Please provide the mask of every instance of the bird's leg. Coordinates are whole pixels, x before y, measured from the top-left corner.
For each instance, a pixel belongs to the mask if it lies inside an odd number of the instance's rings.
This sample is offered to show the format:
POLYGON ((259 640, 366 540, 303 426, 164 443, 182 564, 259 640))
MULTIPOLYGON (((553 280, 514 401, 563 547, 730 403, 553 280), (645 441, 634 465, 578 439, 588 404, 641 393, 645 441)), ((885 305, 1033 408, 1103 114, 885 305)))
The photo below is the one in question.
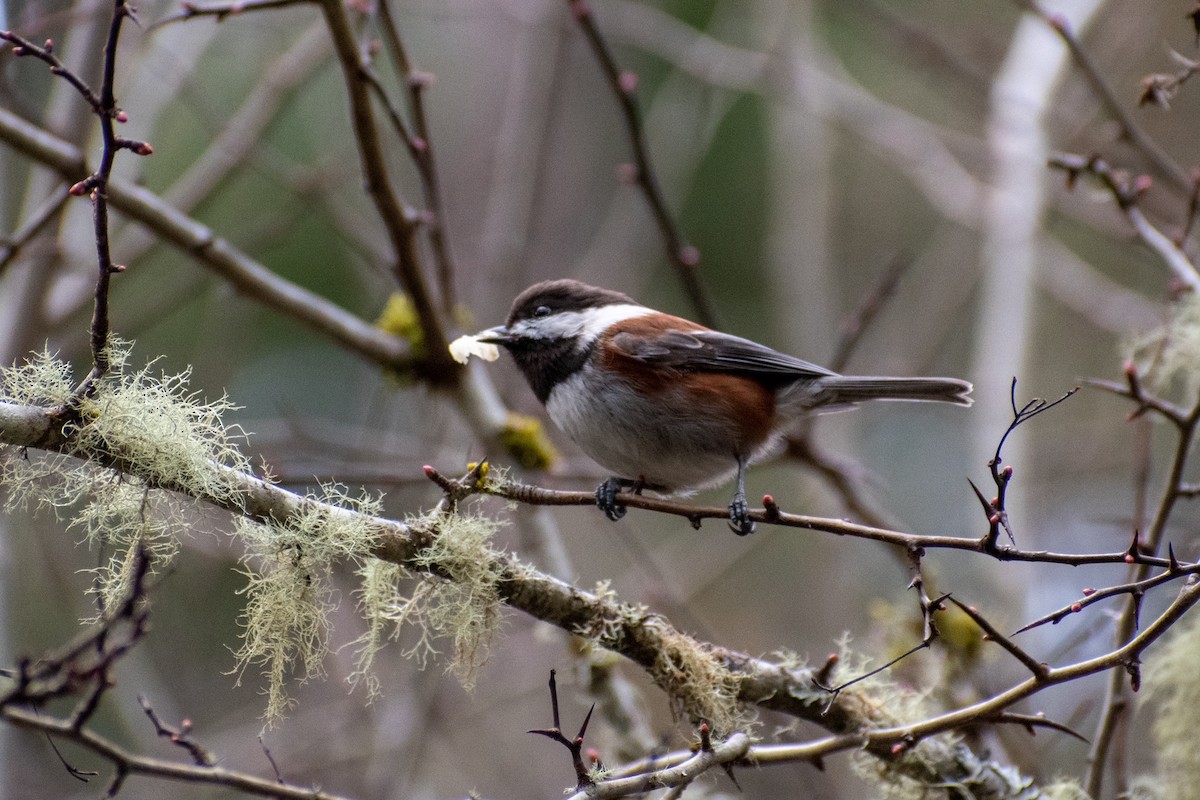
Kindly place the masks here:
POLYGON ((738 536, 744 536, 753 533, 756 528, 756 523, 749 518, 749 509, 745 493, 745 476, 747 465, 746 457, 738 456, 737 485, 736 491, 728 507, 730 516, 729 526, 738 536))
POLYGON ((624 517, 627 511, 626 506, 617 503, 616 496, 622 488, 630 486, 632 482, 615 477, 610 477, 598 486, 595 493, 596 504, 610 520, 617 521, 624 517))

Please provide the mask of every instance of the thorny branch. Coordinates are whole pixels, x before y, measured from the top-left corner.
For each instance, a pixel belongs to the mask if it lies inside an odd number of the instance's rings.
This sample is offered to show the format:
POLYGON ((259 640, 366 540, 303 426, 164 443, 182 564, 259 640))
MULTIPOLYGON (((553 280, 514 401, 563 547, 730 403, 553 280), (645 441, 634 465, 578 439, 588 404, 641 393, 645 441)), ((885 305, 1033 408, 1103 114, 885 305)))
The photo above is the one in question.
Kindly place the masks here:
POLYGON ((549 689, 552 707, 553 727, 548 729, 532 729, 527 732, 544 736, 563 745, 570 754, 577 781, 577 788, 595 784, 583 759, 584 738, 595 707, 594 703, 586 715, 575 738, 567 738, 562 731, 556 677, 556 670, 550 670, 549 689))
MULTIPOLYGON (((192 738, 188 721, 177 728, 164 724, 143 697, 138 699, 157 733, 187 751, 192 763, 188 764, 136 754, 87 727, 104 696, 114 684, 113 670, 119 660, 147 635, 149 614, 148 587, 150 560, 144 550, 136 552, 128 594, 121 604, 107 613, 101 621, 64 646, 35 659, 22 659, 12 671, 13 687, 0 696, 0 717, 14 726, 46 734, 57 753, 57 741, 68 741, 108 761, 114 769, 105 797, 116 797, 129 776, 140 775, 174 781, 225 787, 247 795, 278 798, 338 800, 336 796, 307 787, 286 784, 219 767, 216 758, 192 738), (81 697, 72 713, 63 718, 49 714, 44 707, 52 698, 81 697)), ((60 755, 69 774, 86 783, 99 773, 79 769, 60 755)))
POLYGON ((1049 410, 1070 398, 1079 388, 1072 389, 1056 400, 1051 402, 1041 398, 1034 398, 1018 409, 1016 398, 1016 377, 1010 383, 1010 400, 1013 416, 1012 421, 1000 438, 993 456, 988 463, 989 472, 997 490, 995 498, 988 500, 973 481, 968 481, 988 520, 989 530, 985 538, 989 549, 996 548, 1001 528, 1005 531, 1011 544, 1015 547, 1016 542, 1007 511, 1007 491, 1014 473, 1013 466, 1003 464, 1002 450, 1008 438, 1018 427, 1039 414, 1049 410))
MULTIPOLYGON (((1185 469, 1192 455, 1197 429, 1200 424, 1200 399, 1186 412, 1148 393, 1143 386, 1136 365, 1129 363, 1125 369, 1127 386, 1107 385, 1102 387, 1137 403, 1136 415, 1150 409, 1173 423, 1177 436, 1168 474, 1163 483, 1161 494, 1148 528, 1142 536, 1136 530, 1127 555, 1129 566, 1129 580, 1124 586, 1106 590, 1111 594, 1127 594, 1127 601, 1117 620, 1114 641, 1118 646, 1130 640, 1138 629, 1145 583, 1155 580, 1149 576, 1152 566, 1143 561, 1145 556, 1154 556, 1160 551, 1168 522, 1178 501, 1188 496, 1190 487, 1184 480, 1185 469)), ((1094 798, 1102 789, 1110 749, 1126 702, 1126 675, 1115 670, 1109 677, 1104 702, 1089 756, 1084 786, 1094 798)), ((1168 546, 1168 558, 1165 564, 1154 565, 1167 568, 1162 579, 1167 580, 1188 569, 1177 561, 1173 549, 1168 546)), ((1140 682, 1140 661, 1133 659, 1124 664, 1132 691, 1136 691, 1140 682)))

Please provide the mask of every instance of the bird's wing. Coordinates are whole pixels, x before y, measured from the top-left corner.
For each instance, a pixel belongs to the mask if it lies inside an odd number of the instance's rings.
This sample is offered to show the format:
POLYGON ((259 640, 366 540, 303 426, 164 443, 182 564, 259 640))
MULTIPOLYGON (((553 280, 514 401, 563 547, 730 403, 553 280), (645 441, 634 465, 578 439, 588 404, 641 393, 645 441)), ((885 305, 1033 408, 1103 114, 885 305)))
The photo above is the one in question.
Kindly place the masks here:
POLYGON ((747 339, 706 329, 692 330, 667 329, 650 333, 619 332, 610 339, 609 346, 622 355, 649 364, 688 370, 735 373, 794 379, 798 378, 826 376, 836 374, 819 366, 779 352, 747 339))

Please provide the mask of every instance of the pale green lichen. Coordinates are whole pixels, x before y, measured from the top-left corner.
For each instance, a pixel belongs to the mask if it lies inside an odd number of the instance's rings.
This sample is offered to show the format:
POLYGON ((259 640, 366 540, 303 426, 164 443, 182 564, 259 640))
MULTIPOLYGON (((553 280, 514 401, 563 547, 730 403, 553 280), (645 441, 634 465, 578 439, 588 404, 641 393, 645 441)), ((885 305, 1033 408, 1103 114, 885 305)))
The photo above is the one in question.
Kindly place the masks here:
POLYGON ((53 357, 48 351, 32 354, 25 363, 11 366, 0 370, 0 400, 19 404, 34 405, 46 408, 58 406, 67 401, 73 389, 70 365, 53 357))
POLYGON ((242 644, 235 654, 239 676, 250 666, 259 667, 267 681, 265 717, 269 725, 281 718, 292 704, 287 688, 290 677, 302 682, 323 675, 323 661, 328 652, 329 614, 335 609, 329 577, 331 566, 341 560, 363 560, 378 542, 378 530, 371 520, 381 512, 379 498, 366 495, 352 496, 341 485, 325 485, 319 493, 309 495, 301 511, 285 523, 238 520, 234 533, 247 544, 245 564, 247 605, 242 617, 242 644))
POLYGON ((754 711, 738 700, 742 678, 729 669, 713 648, 677 630, 644 606, 619 603, 608 583, 598 584, 596 599, 606 607, 606 612, 595 616, 591 624, 574 630, 585 645, 619 651, 627 644, 626 640, 648 634, 659 645, 650 672, 653 679, 668 695, 676 713, 692 722, 707 722, 717 736, 750 727, 754 722, 754 711))
POLYGON ((369 629, 358 641, 357 667, 352 681, 365 683, 370 693, 378 689, 370 668, 382 644, 398 637, 404 629, 412 629, 416 640, 403 651, 423 668, 430 659, 441 655, 436 642, 445 638, 453 643, 445 665, 468 691, 473 688, 479 668, 487 661, 491 641, 501 618, 498 584, 503 568, 498 554, 489 543, 498 526, 494 520, 468 514, 454 513, 413 521, 413 525, 433 531, 429 543, 413 558, 413 572, 393 565, 367 564, 360 572, 363 581, 358 603, 369 629), (407 593, 403 591, 405 584, 411 584, 407 593))
MULTIPOLYGON (((132 373, 128 368, 131 344, 114 339, 108 350, 110 369, 94 383, 91 395, 80 400, 76 417, 65 429, 72 438, 70 454, 30 454, 6 447, 0 455, 0 482, 6 489, 5 508, 49 509, 71 519, 70 526, 84 531, 89 541, 106 549, 108 562, 97 570, 96 588, 103 608, 126 594, 133 554, 141 547, 158 567, 176 553, 179 537, 185 533, 193 501, 182 495, 158 491, 158 487, 177 489, 187 495, 237 503, 235 471, 247 469, 248 463, 236 446, 244 434, 222 422, 222 415, 234 407, 224 398, 206 403, 188 389, 188 372, 155 375, 149 366, 132 373), (115 460, 120 471, 93 464, 115 460)), ((0 401, 59 409, 71 399, 74 388, 70 366, 45 352, 34 355, 23 364, 0 370, 0 401)))
POLYGON ((1066 779, 1059 779, 1043 787, 1041 793, 1044 800, 1091 800, 1090 796, 1077 781, 1066 779))
MULTIPOLYGON (((838 695, 838 702, 864 729, 896 727, 928 717, 933 712, 929 707, 928 692, 916 692, 893 681, 887 671, 868 675, 874 667, 872 659, 853 650, 851 637, 847 634, 838 642, 838 657, 836 675, 830 676, 831 683, 837 684, 849 678, 864 676, 838 695)), ((873 785, 881 797, 891 800, 912 800, 931 797, 930 791, 944 782, 937 775, 937 763, 956 760, 947 754, 960 749, 955 737, 945 735, 921 740, 904 748, 892 759, 883 759, 864 751, 853 753, 851 760, 852 768, 858 776, 873 785)))
POLYGON ((81 419, 74 431, 79 450, 103 449, 120 459, 125 469, 153 483, 194 496, 235 501, 237 490, 233 473, 250 471, 249 461, 238 448, 246 435, 238 428, 225 425, 223 415, 238 408, 225 397, 203 402, 188 386, 190 370, 175 374, 154 375, 150 365, 134 373, 125 370, 130 346, 117 341, 110 349, 110 370, 96 382, 95 394, 81 403, 81 419))
POLYGON ((1170 317, 1166 324, 1133 342, 1129 349, 1140 371, 1156 391, 1164 392, 1172 388, 1181 389, 1185 397, 1195 397, 1200 390, 1200 294, 1186 293, 1172 305, 1170 317))
POLYGON ((1195 743, 1195 709, 1200 706, 1200 672, 1196 669, 1200 661, 1200 616, 1192 614, 1176 625, 1171 635, 1162 647, 1150 653, 1144 664, 1144 688, 1139 697, 1141 704, 1152 704, 1154 709, 1152 730, 1157 758, 1157 774, 1151 784, 1159 787, 1158 796, 1165 800, 1193 800, 1200 785, 1200 752, 1195 743))
POLYGON ((742 678, 729 669, 710 647, 687 635, 670 628, 664 628, 660 638, 661 646, 650 672, 656 682, 666 690, 681 713, 690 720, 708 722, 717 736, 724 736, 735 731, 748 729, 754 719, 754 712, 737 700, 742 678))

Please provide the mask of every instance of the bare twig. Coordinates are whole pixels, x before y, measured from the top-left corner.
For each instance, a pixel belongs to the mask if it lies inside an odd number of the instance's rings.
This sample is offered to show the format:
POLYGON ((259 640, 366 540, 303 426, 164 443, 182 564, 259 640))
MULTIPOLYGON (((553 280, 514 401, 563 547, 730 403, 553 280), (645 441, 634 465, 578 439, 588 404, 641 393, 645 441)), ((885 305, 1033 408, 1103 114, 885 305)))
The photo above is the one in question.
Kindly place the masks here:
POLYGON ((861 298, 854 310, 843 319, 834 353, 828 365, 829 369, 835 372, 843 372, 850 358, 868 329, 879 313, 894 295, 900 281, 912 266, 914 260, 906 254, 899 254, 893 258, 870 291, 861 298))
POLYGON ((416 365, 424 378, 436 385, 454 385, 461 379, 461 372, 451 359, 447 347, 448 341, 439 312, 425 278, 417 245, 419 214, 402 203, 391 182, 377 123, 370 103, 370 85, 363 74, 361 56, 345 4, 339 0, 321 0, 320 4, 341 66, 350 106, 350 113, 367 193, 373 202, 392 245, 396 278, 411 297, 422 335, 421 361, 416 365))
MULTIPOLYGON (((138 754, 87 728, 75 729, 68 720, 21 708, 6 706, 0 710, 0 717, 18 727, 41 732, 72 743, 107 760, 115 767, 114 785, 118 785, 127 775, 140 775, 184 783, 223 787, 253 796, 294 800, 342 800, 341 796, 309 787, 285 784, 217 766, 201 766, 154 758, 138 754)), ((108 797, 114 796, 111 786, 108 797)))
POLYGON ((582 757, 584 737, 595 707, 594 703, 586 715, 576 736, 571 740, 562 733, 556 679, 556 671, 552 669, 550 673, 549 686, 552 708, 553 727, 549 729, 531 729, 528 733, 545 736, 565 746, 570 753, 577 780, 577 789, 594 784, 582 757))
POLYGON ((1200 62, 1187 58, 1179 53, 1172 51, 1172 57, 1182 66, 1175 73, 1156 73, 1145 76, 1142 81, 1138 102, 1138 106, 1153 105, 1169 110, 1171 101, 1186 81, 1200 70, 1200 62))
MULTIPOLYGON (((756 509, 749 512, 753 521, 785 527, 818 531, 891 544, 907 549, 913 548, 964 550, 986 554, 1002 561, 1019 561, 1076 565, 1127 563, 1128 552, 1073 554, 995 546, 994 550, 984 537, 962 537, 910 533, 858 524, 839 519, 782 512, 776 504, 772 509, 756 509)), ((514 482, 489 483, 478 491, 523 503, 534 505, 594 507, 594 492, 553 490, 514 482)), ((626 492, 617 494, 617 502, 629 507, 682 517, 691 521, 710 519, 723 520, 729 516, 726 508, 714 506, 698 506, 626 492)), ((1139 553, 1135 558, 1135 562, 1160 567, 1168 566, 1168 560, 1139 553)))
POLYGON ((1107 112, 1118 124, 1121 134, 1149 160, 1160 173, 1166 177, 1182 192, 1190 191, 1192 181, 1187 171, 1171 158, 1137 123, 1130 112, 1124 107, 1090 55, 1073 32, 1065 19, 1057 15, 1048 13, 1037 3, 1030 0, 1016 0, 1017 5, 1041 18, 1063 41, 1089 85, 1107 112))
POLYGON ((988 463, 989 472, 997 490, 995 498, 987 499, 973 481, 968 481, 988 520, 989 530, 985 537, 986 546, 990 549, 997 547, 1001 529, 1005 530, 1012 546, 1016 545, 1007 510, 1007 490, 1014 473, 1013 467, 1002 462, 1002 451, 1008 437, 1021 425, 1038 415, 1053 408, 1066 400, 1078 391, 1078 386, 1051 402, 1041 398, 1034 398, 1018 409, 1015 393, 1017 382, 1014 376, 1010 386, 1010 397, 1013 419, 999 440, 992 459, 988 463))
MULTIPOLYGON (((1138 204, 1141 195, 1150 188, 1150 179, 1144 176, 1130 180, 1120 175, 1105 161, 1098 156, 1085 156, 1067 153, 1060 153, 1049 158, 1049 165, 1066 173, 1069 187, 1073 186, 1079 175, 1086 174, 1095 176, 1105 185, 1143 243, 1156 253, 1177 280, 1194 291, 1200 291, 1200 272, 1191 260, 1170 237, 1166 236, 1145 217, 1138 204)), ((1189 193, 1192 185, 1189 181, 1188 188, 1189 193)))
POLYGON ((750 739, 745 733, 735 733, 723 742, 713 743, 709 748, 701 747, 676 764, 625 777, 611 778, 596 783, 569 796, 568 800, 604 800, 639 795, 654 789, 685 786, 694 781, 697 776, 717 766, 729 766, 743 759, 750 751, 750 739))
POLYGON ((133 13, 123 0, 114 0, 113 12, 105 45, 101 88, 98 94, 54 55, 52 41, 47 40, 44 47, 40 47, 10 32, 0 31, 0 38, 14 43, 14 53, 39 59, 50 65, 51 72, 65 80, 76 89, 99 117, 102 136, 102 149, 98 168, 92 175, 72 186, 68 193, 76 196, 90 193, 93 205, 93 225, 97 251, 98 271, 95 288, 90 340, 93 365, 92 370, 75 391, 70 406, 94 391, 94 383, 108 371, 109 308, 108 295, 112 275, 124 271, 124 266, 113 262, 109 244, 108 211, 108 185, 117 152, 121 149, 128 149, 140 155, 150 155, 153 151, 148 143, 117 137, 114 123, 125 121, 125 114, 116 105, 114 90, 117 49, 123 21, 133 13))
POLYGON ((390 0, 379 0, 379 12, 384 43, 407 89, 413 133, 406 142, 420 177, 427 213, 423 220, 437 267, 443 312, 449 317, 453 314, 456 303, 456 292, 454 284, 455 267, 446 231, 446 218, 441 186, 438 177, 433 143, 424 98, 425 92, 432 84, 433 76, 415 68, 399 34, 399 28, 392 13, 390 0))
POLYGON ((194 764, 201 766, 213 766, 216 762, 215 757, 191 737, 191 721, 184 719, 179 726, 170 726, 163 722, 154 710, 149 701, 144 695, 139 695, 138 699, 141 706, 159 736, 184 749, 191 757, 194 764))
POLYGON ((997 629, 981 614, 973 607, 967 605, 950 596, 949 600, 975 622, 984 632, 987 639, 997 643, 1025 666, 1037 678, 1043 678, 1048 670, 1047 665, 1032 657, 1026 651, 997 629))
POLYGON ((664 241, 668 261, 675 270, 694 309, 697 320, 710 327, 717 327, 716 314, 699 278, 697 269, 701 253, 694 247, 685 243, 674 218, 669 210, 651 163, 645 136, 642 116, 636 101, 637 77, 634 73, 620 70, 611 49, 596 23, 593 12, 587 0, 568 0, 571 11, 601 67, 602 71, 620 106, 632 149, 634 161, 632 178, 642 190, 664 241))
POLYGON ((1124 384, 1100 379, 1089 379, 1087 385, 1133 400, 1139 405, 1130 415, 1130 419, 1134 419, 1151 410, 1159 414, 1174 425, 1178 430, 1187 427, 1188 412, 1176 405, 1160 397, 1147 393, 1142 383, 1137 365, 1130 360, 1125 366, 1126 381, 1124 384))
POLYGON ((26 221, 24 225, 8 237, 0 238, 0 278, 30 241, 40 234, 50 222, 60 213, 72 195, 64 189, 45 201, 26 221))
MULTIPOLYGON (((1172 551, 1169 557, 1174 564, 1158 575, 1141 580, 1098 589, 1083 589, 1084 597, 1072 603, 1022 626, 1014 633, 1018 634, 1046 624, 1057 624, 1069 615, 1080 612, 1093 604, 1112 597, 1121 595, 1142 596, 1148 590, 1189 575, 1200 573, 1200 565, 1190 565, 1185 567, 1176 562, 1172 551)), ((1137 546, 1138 541, 1135 536, 1133 548, 1137 546)))
MULTIPOLYGON (((145 188, 114 178, 108 184, 108 199, 114 208, 146 226, 164 241, 172 244, 227 281, 238 291, 302 324, 317 330, 341 346, 371 361, 405 372, 415 364, 411 349, 400 339, 384 332, 322 297, 281 277, 194 219, 184 214, 145 188)), ((0 108, 0 138, 23 154, 57 170, 69 180, 79 180, 88 174, 83 155, 68 143, 0 108)))
POLYGON ((159 19, 148 27, 152 30, 176 22, 207 16, 215 17, 217 22, 223 22, 227 17, 240 15, 249 12, 281 8, 293 5, 312 3, 316 0, 234 0, 223 2, 199 4, 186 0, 180 5, 183 9, 180 13, 159 19))

